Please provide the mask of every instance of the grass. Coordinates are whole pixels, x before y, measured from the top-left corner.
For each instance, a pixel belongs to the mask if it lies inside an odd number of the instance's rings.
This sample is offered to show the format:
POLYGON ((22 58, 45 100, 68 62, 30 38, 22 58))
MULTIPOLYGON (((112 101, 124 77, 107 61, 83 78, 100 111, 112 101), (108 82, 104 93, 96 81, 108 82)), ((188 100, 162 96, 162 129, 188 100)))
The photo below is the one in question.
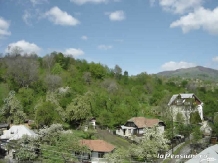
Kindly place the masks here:
POLYGON ((129 141, 123 138, 108 132, 107 130, 98 130, 98 134, 97 132, 96 137, 98 137, 98 139, 100 139, 105 140, 105 141, 114 145, 117 147, 130 148, 128 147, 132 144, 129 141))

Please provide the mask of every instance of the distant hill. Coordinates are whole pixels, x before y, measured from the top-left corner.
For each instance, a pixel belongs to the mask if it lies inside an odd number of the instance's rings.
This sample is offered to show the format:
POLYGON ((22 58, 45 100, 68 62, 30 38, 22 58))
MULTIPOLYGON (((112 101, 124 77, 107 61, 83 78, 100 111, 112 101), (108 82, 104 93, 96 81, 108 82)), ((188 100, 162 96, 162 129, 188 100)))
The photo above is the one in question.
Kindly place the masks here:
POLYGON ((179 69, 172 71, 165 71, 157 73, 158 76, 173 77, 177 77, 192 78, 199 79, 203 80, 214 81, 218 82, 218 70, 213 69, 200 66, 196 66, 196 67, 189 68, 185 68, 179 69))

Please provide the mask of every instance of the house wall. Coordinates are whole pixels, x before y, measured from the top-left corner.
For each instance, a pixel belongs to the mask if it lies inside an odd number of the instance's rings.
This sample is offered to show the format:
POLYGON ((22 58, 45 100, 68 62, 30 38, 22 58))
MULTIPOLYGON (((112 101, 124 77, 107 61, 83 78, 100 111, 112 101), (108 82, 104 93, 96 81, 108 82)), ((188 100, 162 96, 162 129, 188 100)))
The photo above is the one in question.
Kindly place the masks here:
POLYGON ((161 134, 165 132, 164 131, 165 127, 163 126, 160 126, 156 127, 157 129, 161 134))
POLYGON ((144 134, 144 130, 145 129, 141 128, 138 130, 140 132, 137 134, 144 134))
POLYGON ((173 121, 177 121, 176 117, 178 113, 181 113, 185 121, 185 123, 189 123, 190 115, 191 112, 188 110, 190 109, 188 109, 183 106, 179 106, 173 105, 172 107, 171 105, 169 112, 170 110, 171 115, 173 111, 173 121))
POLYGON ((118 129, 116 131, 116 135, 123 136, 124 137, 128 137, 132 135, 133 135, 133 129, 118 129), (125 132, 123 131, 125 130, 125 132))
POLYGON ((116 135, 124 136, 124 133, 122 129, 117 129, 116 131, 116 135))

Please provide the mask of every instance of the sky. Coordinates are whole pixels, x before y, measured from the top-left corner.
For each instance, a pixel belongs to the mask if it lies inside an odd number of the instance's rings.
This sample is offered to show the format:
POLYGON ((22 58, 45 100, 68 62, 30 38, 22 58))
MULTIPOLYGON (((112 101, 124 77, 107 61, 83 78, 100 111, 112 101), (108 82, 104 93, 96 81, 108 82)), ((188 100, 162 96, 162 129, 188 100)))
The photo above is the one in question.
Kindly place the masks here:
POLYGON ((135 75, 144 72, 151 74, 158 73, 158 72, 198 66, 202 66, 211 68, 218 69, 218 0, 0 0, 0 53, 5 54, 10 52, 15 46, 19 47, 27 54, 35 53, 42 57, 54 51, 61 52, 65 55, 70 55, 77 59, 84 59, 90 62, 102 63, 113 69, 115 65, 119 65, 123 71, 127 71, 131 75, 135 75))

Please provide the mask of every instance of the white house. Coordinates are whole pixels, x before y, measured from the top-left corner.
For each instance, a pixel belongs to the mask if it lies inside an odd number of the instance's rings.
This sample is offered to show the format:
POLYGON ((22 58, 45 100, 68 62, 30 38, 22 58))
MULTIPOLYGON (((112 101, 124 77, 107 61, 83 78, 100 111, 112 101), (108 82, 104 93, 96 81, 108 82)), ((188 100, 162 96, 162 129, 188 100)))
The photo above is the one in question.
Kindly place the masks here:
POLYGON ((165 126, 164 122, 158 119, 148 119, 144 117, 134 117, 130 119, 124 124, 126 125, 119 126, 116 130, 116 134, 125 137, 131 137, 133 135, 143 135, 144 133, 144 129, 147 128, 156 127, 162 134, 164 131, 165 126))
POLYGON ((176 94, 172 96, 168 104, 171 114, 173 114, 173 120, 176 121, 176 117, 178 113, 181 113, 183 116, 186 123, 189 123, 190 117, 191 112, 195 112, 198 111, 200 117, 203 122, 203 103, 195 94, 191 93, 187 93, 185 94, 176 94))
MULTIPOLYGON (((106 142, 103 140, 82 140, 80 141, 81 145, 87 146, 90 151, 90 153, 83 154, 82 158, 84 158, 80 161, 87 161, 91 163, 108 163, 108 161, 104 158, 102 157, 107 153, 112 152, 115 148, 115 146, 111 144, 106 142)), ((81 159, 81 156, 80 157, 81 159)))
POLYGON ((33 136, 33 137, 37 136, 34 132, 24 125, 15 125, 13 126, 8 130, 3 131, 3 135, 1 135, 1 139, 16 140, 20 139, 20 137, 21 139, 23 135, 33 136))

